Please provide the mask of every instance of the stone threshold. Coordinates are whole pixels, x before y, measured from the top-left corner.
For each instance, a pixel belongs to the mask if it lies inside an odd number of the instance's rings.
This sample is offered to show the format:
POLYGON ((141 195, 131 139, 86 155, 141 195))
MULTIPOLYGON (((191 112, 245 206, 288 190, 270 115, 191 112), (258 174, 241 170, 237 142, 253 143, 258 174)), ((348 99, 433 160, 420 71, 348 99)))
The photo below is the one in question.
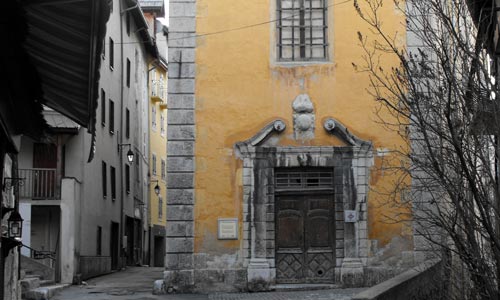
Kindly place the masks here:
POLYGON ((342 285, 338 284, 279 284, 271 286, 271 290, 274 290, 279 292, 292 291, 305 291, 316 290, 337 289, 342 288, 342 285))

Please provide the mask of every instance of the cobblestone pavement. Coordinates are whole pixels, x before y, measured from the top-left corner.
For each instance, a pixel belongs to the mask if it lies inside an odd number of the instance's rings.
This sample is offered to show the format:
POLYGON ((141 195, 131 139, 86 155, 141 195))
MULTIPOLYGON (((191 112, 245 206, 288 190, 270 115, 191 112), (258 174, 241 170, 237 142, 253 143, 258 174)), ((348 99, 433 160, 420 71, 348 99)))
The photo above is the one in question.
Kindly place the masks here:
POLYGON ((125 270, 102 276, 88 280, 85 285, 77 286, 71 286, 63 290, 51 299, 54 300, 255 300, 349 300, 354 294, 358 293, 365 289, 337 289, 306 291, 267 292, 263 293, 222 293, 206 295, 190 294, 152 295, 153 282, 163 277, 163 268, 130 267, 125 270))
POLYGON ((364 288, 353 288, 349 289, 332 289, 326 290, 304 291, 271 292, 259 293, 249 293, 227 294, 212 294, 208 296, 208 300, 256 300, 254 299, 263 300, 350 300, 352 296, 366 289, 364 288))

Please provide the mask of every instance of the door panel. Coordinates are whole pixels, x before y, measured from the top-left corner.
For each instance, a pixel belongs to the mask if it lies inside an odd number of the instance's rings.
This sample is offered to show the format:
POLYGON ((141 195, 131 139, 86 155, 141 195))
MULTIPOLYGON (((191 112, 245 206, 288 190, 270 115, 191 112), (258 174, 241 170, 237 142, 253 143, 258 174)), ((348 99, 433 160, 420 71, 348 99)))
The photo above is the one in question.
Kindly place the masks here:
POLYGON ((334 216, 333 200, 331 195, 303 195, 280 195, 276 197, 276 262, 277 282, 282 283, 330 283, 334 281, 335 258, 334 216))
POLYGON ((308 197, 307 223, 306 221, 305 235, 307 272, 307 282, 322 283, 326 283, 333 282, 334 278, 334 250, 335 248, 333 234, 334 221, 332 216, 334 216, 333 204, 333 200, 331 196, 325 196, 320 195, 308 197))

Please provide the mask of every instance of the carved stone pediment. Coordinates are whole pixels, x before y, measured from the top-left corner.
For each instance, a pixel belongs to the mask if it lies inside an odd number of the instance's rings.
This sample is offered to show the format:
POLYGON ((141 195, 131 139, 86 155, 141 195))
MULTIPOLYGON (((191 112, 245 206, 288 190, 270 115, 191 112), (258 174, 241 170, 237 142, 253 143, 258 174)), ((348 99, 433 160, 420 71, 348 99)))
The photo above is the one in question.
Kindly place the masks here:
POLYGON ((371 141, 366 141, 349 132, 348 128, 338 121, 333 118, 328 118, 323 125, 325 130, 329 133, 337 137, 346 142, 349 146, 368 147, 372 147, 371 141))
POLYGON ((284 121, 280 119, 277 119, 268 124, 252 137, 244 141, 235 144, 235 150, 238 155, 243 153, 247 153, 249 147, 254 147, 259 146, 273 134, 278 134, 284 131, 286 127, 284 121))

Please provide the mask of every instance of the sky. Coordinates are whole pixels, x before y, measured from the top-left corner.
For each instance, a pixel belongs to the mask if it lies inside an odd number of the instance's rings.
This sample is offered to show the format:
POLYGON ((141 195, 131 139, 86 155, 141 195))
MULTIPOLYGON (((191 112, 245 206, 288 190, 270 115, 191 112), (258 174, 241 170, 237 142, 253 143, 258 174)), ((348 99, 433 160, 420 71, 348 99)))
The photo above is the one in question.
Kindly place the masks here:
POLYGON ((169 0, 165 0, 164 3, 165 1, 165 17, 167 18, 158 18, 158 20, 162 22, 164 25, 169 26, 169 22, 168 18, 169 14, 169 0))

